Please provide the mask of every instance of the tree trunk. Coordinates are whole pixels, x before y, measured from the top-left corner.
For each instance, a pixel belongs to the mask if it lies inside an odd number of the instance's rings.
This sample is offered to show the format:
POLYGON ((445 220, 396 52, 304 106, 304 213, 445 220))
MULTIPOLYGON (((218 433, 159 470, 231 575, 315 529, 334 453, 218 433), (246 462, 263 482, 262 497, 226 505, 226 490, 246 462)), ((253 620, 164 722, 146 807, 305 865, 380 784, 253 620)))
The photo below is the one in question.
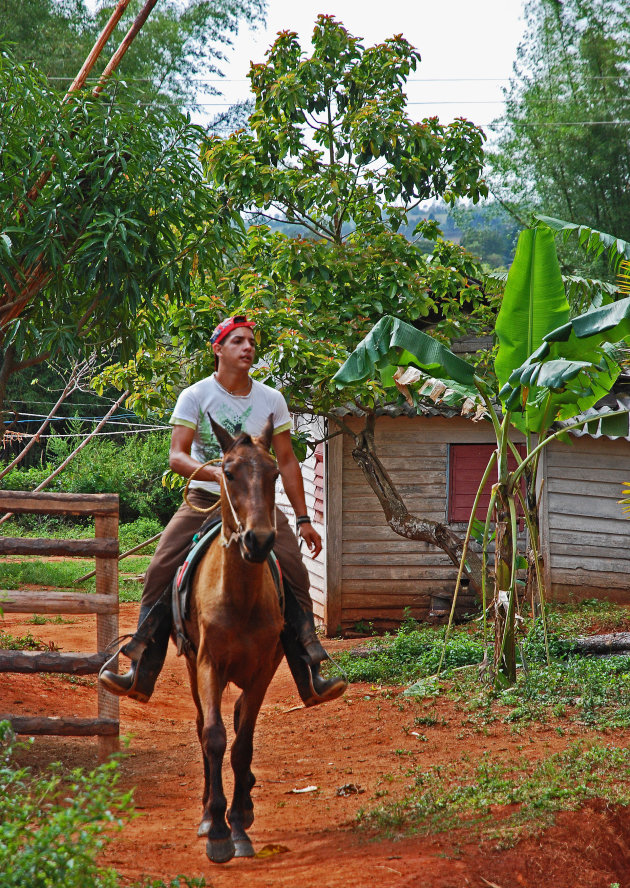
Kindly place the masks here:
POLYGON ((566 640, 570 647, 571 652, 576 654, 583 655, 606 656, 617 654, 630 654, 630 632, 615 633, 589 636, 566 640))
MULTIPOLYGON (((377 455, 374 437, 374 415, 368 417, 365 429, 358 435, 351 432, 346 425, 344 431, 353 435, 355 444, 352 455, 379 501, 389 525, 394 532, 408 539, 427 542, 442 550, 450 559, 455 566, 459 568, 464 548, 464 541, 446 525, 410 514, 389 475, 377 455)), ((482 561, 475 552, 468 548, 463 573, 477 594, 481 597, 482 583, 482 561)))

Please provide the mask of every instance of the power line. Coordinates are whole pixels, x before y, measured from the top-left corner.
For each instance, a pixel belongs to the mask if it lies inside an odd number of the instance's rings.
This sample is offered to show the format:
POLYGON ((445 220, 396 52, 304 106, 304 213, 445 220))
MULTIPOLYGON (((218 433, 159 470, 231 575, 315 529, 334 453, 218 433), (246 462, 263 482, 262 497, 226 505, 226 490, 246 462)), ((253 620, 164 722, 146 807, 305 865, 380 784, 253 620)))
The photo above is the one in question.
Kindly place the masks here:
MULTIPOLYGON (((128 434, 140 434, 145 432, 165 430, 172 430, 172 426, 159 426, 158 427, 131 429, 112 432, 102 432, 96 433, 93 437, 95 438, 103 436, 116 436, 128 434)), ((81 438, 85 437, 85 433, 70 433, 68 434, 43 434, 37 435, 37 439, 43 439, 52 438, 56 439, 63 438, 81 438)), ((36 434, 26 433, 19 433, 19 438, 33 438, 36 434)))
MULTIPOLYGON (((463 75, 459 77, 429 78, 408 78, 405 83, 416 83, 481 82, 509 82, 515 79, 515 75, 504 77, 476 77, 463 75)), ((228 78, 218 77, 216 78, 191 78, 186 81, 192 83, 248 83, 250 78, 228 78)), ((620 76, 610 75, 587 75, 579 78, 584 81, 606 81, 611 80, 618 81, 624 78, 620 76)), ((124 77, 125 82, 153 82, 152 78, 140 77, 124 77)), ((69 76, 47 76, 48 80, 71 82, 73 78, 69 76)), ((99 77, 89 78, 86 82, 97 82, 99 77)))

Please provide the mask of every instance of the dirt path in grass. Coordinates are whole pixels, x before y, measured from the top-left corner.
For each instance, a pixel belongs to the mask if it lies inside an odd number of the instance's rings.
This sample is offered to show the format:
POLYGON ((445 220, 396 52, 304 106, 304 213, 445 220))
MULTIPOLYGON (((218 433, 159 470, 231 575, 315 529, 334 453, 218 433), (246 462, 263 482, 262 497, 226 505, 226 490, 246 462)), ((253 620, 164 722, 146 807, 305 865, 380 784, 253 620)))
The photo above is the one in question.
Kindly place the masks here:
MULTIPOLYGON (((508 849, 499 849, 490 841, 479 844, 463 829, 428 837, 381 839, 357 825, 357 812, 404 796, 411 781, 410 767, 479 759, 485 750, 500 760, 545 757, 586 733, 587 728, 573 727, 561 737, 551 726, 525 726, 519 734, 510 724, 469 722, 466 711, 450 700, 410 702, 396 691, 355 683, 343 699, 308 711, 301 707, 284 662, 270 688, 258 722, 253 767, 258 781, 253 793, 257 819, 249 833, 257 851, 273 845, 287 849, 269 856, 217 865, 210 864, 196 830, 200 816, 201 763, 184 661, 171 651, 151 704, 121 701, 121 732, 131 739, 121 766, 123 787, 135 787, 136 818, 109 845, 104 860, 129 879, 145 876, 168 879, 180 874, 203 877, 215 888, 374 888, 458 888, 493 885, 502 888, 608 888, 615 883, 630 888, 630 812, 593 802, 576 814, 558 815, 555 826, 508 849), (414 719, 429 715, 435 724, 418 726, 414 719), (310 786, 318 789, 301 794, 292 791, 310 786)), ((0 712, 15 714, 60 714, 84 716, 95 715, 94 679, 0 674, 0 712)), ((70 623, 34 625, 15 615, 6 615, 0 625, 13 635, 32 634, 67 651, 89 649, 95 637, 94 617, 73 617, 70 623)), ((40 767, 58 759, 70 766, 94 767, 97 762, 95 739, 39 738, 21 760, 40 767)), ((135 627, 137 605, 121 606, 121 632, 135 627)), ((616 731, 598 739, 619 745, 630 745, 630 732, 616 731)), ((332 641, 331 651, 361 643, 332 641)), ((236 691, 226 702, 226 710, 236 698, 236 691)))

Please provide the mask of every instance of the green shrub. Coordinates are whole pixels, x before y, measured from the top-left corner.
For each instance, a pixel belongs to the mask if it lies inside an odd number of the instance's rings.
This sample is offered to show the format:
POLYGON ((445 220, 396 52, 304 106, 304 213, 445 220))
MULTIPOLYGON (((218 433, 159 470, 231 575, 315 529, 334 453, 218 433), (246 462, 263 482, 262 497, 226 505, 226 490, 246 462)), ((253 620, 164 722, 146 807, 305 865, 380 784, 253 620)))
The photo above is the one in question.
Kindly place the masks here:
MULTIPOLYGON (((441 659, 444 642, 444 630, 426 626, 420 627, 414 620, 406 620, 395 635, 388 635, 369 643, 374 652, 360 658, 353 656, 352 651, 337 654, 336 659, 350 681, 381 682, 395 684, 436 674, 441 659)), ((482 642, 465 631, 454 631, 447 641, 442 668, 443 672, 462 666, 481 663, 484 651, 482 642)))
POLYGON ((206 888, 206 879, 178 876, 167 884, 160 879, 135 882, 131 885, 114 870, 100 866, 95 859, 112 837, 112 832, 122 828, 125 820, 133 815, 131 793, 123 793, 117 786, 119 776, 116 761, 111 760, 87 774, 77 768, 64 775, 60 764, 52 765, 46 774, 36 775, 27 767, 19 767, 14 760, 18 745, 8 722, 0 722, 0 885, 4 888, 122 888, 123 884, 133 888, 206 888))
POLYGON ((9 724, 0 722, 0 884, 5 888, 83 888, 115 888, 118 883, 118 875, 97 865, 95 857, 111 838, 109 831, 122 828, 123 817, 131 814, 131 797, 117 789, 117 762, 111 761, 86 774, 79 769, 72 771, 65 780, 59 766, 52 766, 47 774, 35 777, 28 768, 17 768, 14 762, 15 740, 9 724))

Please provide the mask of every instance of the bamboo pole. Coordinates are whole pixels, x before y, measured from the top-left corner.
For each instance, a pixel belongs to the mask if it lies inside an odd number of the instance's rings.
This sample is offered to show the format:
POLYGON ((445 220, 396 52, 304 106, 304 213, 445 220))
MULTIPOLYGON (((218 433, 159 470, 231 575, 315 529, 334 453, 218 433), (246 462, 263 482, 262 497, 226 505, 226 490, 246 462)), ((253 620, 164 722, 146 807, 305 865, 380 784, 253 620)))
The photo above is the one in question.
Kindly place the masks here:
POLYGON ((100 93, 126 53, 129 47, 143 26, 158 0, 146 0, 145 4, 137 16, 128 32, 104 70, 99 80, 92 93, 95 98, 100 93))
MULTIPOLYGON (((84 86, 88 76, 93 68, 109 38, 120 20, 130 0, 120 0, 79 71, 61 102, 66 103, 74 93, 78 91, 84 86)), ((39 193, 50 177, 57 157, 52 156, 50 168, 43 173, 27 194, 27 200, 31 202, 36 199, 39 193)), ((25 211, 25 206, 20 209, 20 222, 25 211)))
POLYGON ((68 90, 64 98, 64 102, 75 92, 83 87, 89 74, 108 40, 120 20, 130 1, 131 0, 119 0, 115 9, 102 31, 80 70, 68 90))
MULTIPOLYGON (((1 331, 20 314, 27 303, 42 289, 50 275, 42 268, 42 263, 38 260, 34 271, 18 292, 6 282, 4 289, 5 299, 15 305, 0 324, 0 345, 2 341, 1 331)), ((120 0, 117 6, 64 98, 64 102, 84 84, 104 46, 120 19, 130 0, 120 0)), ((146 21, 157 0, 147 0, 128 32, 107 65, 93 91, 94 98, 100 93, 146 21)), ((34 201, 52 174, 55 162, 53 156, 49 169, 44 172, 29 191, 26 199, 30 202, 34 201)), ((23 206, 20 210, 21 218, 26 210, 23 206)))
MULTIPOLYGON (((37 492, 45 488, 76 456, 99 431, 124 400, 129 394, 129 390, 126 390, 99 423, 93 430, 65 460, 43 481, 31 492, 37 492)), ((13 516, 14 512, 6 512, 0 519, 0 525, 13 516)))

